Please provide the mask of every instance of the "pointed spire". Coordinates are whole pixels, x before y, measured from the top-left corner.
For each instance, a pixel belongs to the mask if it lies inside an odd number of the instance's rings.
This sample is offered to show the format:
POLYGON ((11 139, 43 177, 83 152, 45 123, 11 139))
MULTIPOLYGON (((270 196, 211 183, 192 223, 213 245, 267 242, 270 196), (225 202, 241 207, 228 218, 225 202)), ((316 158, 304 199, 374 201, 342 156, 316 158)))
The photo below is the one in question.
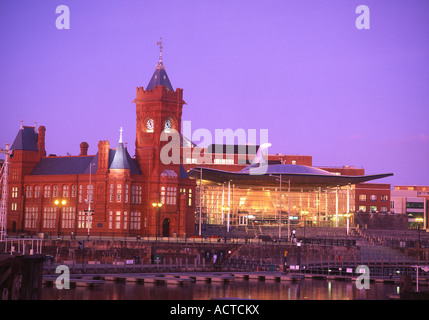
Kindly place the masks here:
POLYGON ((122 125, 119 131, 120 131, 120 134, 119 143, 123 143, 122 133, 123 131, 122 125))
POLYGON ((165 69, 165 68, 162 61, 162 47, 163 49, 162 42, 162 37, 160 37, 160 41, 157 42, 157 45, 159 45, 160 52, 159 57, 158 65, 155 67, 158 69, 165 69))
POLYGON ((118 146, 116 150, 114 155, 113 160, 110 166, 110 169, 130 169, 129 156, 127 151, 124 147, 123 139, 122 134, 123 130, 121 126, 120 130, 120 136, 118 146))
POLYGON ((21 120, 20 125, 20 130, 23 130, 23 120, 21 120))

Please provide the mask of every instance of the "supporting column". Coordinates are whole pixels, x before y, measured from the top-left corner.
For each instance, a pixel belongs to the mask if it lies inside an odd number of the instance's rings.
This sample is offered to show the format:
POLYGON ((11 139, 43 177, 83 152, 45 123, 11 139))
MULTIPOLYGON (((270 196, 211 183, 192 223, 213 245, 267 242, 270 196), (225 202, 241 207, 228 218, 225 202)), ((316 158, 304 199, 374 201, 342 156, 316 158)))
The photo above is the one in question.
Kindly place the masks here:
POLYGON ((336 224, 335 224, 337 228, 338 226, 338 219, 339 203, 339 198, 338 191, 339 187, 337 185, 336 190, 336 224))
POLYGON ((230 181, 228 181, 228 200, 227 217, 227 232, 229 232, 230 226, 230 207, 231 203, 230 194, 231 193, 230 190, 230 181))
POLYGON ((282 176, 280 173, 280 193, 279 210, 279 241, 281 237, 281 217, 282 201, 282 176))
POLYGON ((288 181, 288 243, 290 240, 290 195, 291 197, 290 190, 290 178, 288 181))
POLYGON ((224 207, 225 203, 224 198, 225 189, 225 185, 226 184, 222 183, 222 192, 221 209, 221 223, 223 226, 224 220, 224 207))
POLYGON ((350 188, 351 188, 350 184, 348 184, 347 191, 347 212, 346 216, 347 218, 347 235, 349 235, 349 228, 350 212, 350 188))

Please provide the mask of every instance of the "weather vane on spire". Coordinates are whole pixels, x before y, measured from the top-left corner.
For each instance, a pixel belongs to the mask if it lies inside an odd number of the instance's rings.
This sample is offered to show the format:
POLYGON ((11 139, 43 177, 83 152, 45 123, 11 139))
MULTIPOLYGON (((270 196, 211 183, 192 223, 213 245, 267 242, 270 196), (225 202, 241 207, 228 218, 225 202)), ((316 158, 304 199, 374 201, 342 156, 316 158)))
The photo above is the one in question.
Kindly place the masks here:
POLYGON ((162 47, 163 49, 162 42, 162 37, 160 37, 160 41, 157 42, 157 45, 159 45, 160 51, 158 66, 162 66, 163 65, 162 58, 162 47))

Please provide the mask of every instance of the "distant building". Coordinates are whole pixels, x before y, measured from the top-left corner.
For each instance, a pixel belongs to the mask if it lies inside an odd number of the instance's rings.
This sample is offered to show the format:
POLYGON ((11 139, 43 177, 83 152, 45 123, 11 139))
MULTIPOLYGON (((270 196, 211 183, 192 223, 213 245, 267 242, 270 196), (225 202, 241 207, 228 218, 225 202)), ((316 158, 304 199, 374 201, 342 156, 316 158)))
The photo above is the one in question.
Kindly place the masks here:
POLYGON ((428 219, 429 197, 429 186, 395 186, 394 190, 391 191, 391 212, 397 214, 407 214, 408 218, 409 227, 421 227, 427 229, 428 227, 428 219))

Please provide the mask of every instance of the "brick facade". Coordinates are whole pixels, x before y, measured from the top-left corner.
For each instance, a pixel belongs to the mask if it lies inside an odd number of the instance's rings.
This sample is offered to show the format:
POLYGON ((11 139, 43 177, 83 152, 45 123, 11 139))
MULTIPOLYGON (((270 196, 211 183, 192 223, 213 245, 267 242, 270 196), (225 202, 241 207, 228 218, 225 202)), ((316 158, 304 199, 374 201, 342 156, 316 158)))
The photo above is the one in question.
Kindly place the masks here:
POLYGON ((58 157, 53 155, 46 156, 45 143, 46 127, 21 127, 13 145, 9 179, 8 218, 7 225, 9 233, 46 234, 62 236, 77 235, 86 235, 89 229, 90 234, 96 236, 112 235, 123 236, 193 236, 195 228, 195 204, 196 182, 188 177, 181 163, 165 163, 161 158, 161 150, 166 143, 161 140, 167 118, 171 124, 171 128, 180 132, 183 101, 183 89, 170 90, 162 83, 151 88, 138 87, 136 95, 136 158, 131 158, 122 142, 122 132, 118 143, 112 146, 109 141, 101 140, 98 144, 98 151, 96 155, 87 155, 88 145, 85 141, 80 144, 81 151, 79 156, 58 157), (153 119, 153 129, 148 131, 147 124, 148 119, 153 119), (162 203, 161 207, 154 207, 152 203, 162 203))

